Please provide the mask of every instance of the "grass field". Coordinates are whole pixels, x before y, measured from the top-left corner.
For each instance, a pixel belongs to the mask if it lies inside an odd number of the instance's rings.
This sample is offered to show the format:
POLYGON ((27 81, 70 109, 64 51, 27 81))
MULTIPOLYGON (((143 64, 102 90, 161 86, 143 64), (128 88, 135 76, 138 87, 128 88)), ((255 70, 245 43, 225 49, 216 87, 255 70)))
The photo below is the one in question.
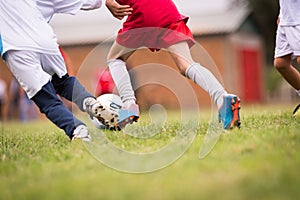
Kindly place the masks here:
MULTIPOLYGON (((134 174, 121 172, 110 168, 99 162, 88 152, 85 145, 80 141, 70 142, 63 132, 45 120, 25 124, 13 123, 5 123, 1 125, 0 146, 0 199, 6 200, 13 199, 50 199, 159 199, 250 199, 276 199, 280 200, 289 199, 300 199, 300 119, 291 118, 292 105, 280 106, 244 106, 241 111, 242 125, 241 129, 222 134, 215 147, 209 155, 203 159, 199 159, 199 149, 204 140, 209 120, 210 114, 204 115, 199 125, 196 137, 190 148, 186 151, 182 157, 169 166, 151 173, 134 174)), ((169 142, 173 132, 167 129, 158 136, 142 140, 121 134, 107 133, 109 139, 116 145, 123 147, 128 151, 133 150, 145 152, 154 147, 158 148, 169 142)))

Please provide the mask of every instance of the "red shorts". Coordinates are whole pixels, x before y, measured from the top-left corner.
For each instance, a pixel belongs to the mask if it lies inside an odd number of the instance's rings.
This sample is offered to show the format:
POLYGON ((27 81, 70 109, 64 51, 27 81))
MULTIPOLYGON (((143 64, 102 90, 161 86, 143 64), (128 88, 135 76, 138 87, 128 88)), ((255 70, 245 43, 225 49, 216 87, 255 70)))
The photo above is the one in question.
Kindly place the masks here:
POLYGON ((132 48, 136 49, 142 47, 147 47, 153 51, 158 50, 162 48, 166 48, 175 44, 186 40, 190 48, 195 44, 194 38, 190 30, 187 26, 185 20, 181 20, 171 24, 163 28, 155 27, 146 27, 128 30, 126 31, 120 30, 116 39, 117 43, 127 48, 132 48))

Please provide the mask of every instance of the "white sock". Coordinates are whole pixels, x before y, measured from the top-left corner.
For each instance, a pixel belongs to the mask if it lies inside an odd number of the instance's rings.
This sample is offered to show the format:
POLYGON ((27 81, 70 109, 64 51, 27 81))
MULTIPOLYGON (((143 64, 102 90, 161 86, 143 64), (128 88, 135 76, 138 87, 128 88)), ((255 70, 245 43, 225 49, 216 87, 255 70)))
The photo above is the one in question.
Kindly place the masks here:
POLYGON ((124 101, 123 104, 123 108, 128 108, 130 105, 135 104, 136 104, 136 101, 131 99, 124 101))
POLYGON ((207 92, 219 109, 222 106, 223 102, 223 96, 227 94, 227 93, 223 87, 215 77, 209 70, 199 64, 199 63, 195 63, 190 66, 187 69, 185 73, 188 78, 192 80, 207 92))
POLYGON ((89 101, 89 102, 96 101, 96 99, 92 97, 88 97, 84 99, 83 102, 83 108, 85 112, 86 110, 86 102, 89 101))
POLYGON ((300 90, 296 90, 296 92, 300 98, 300 90))
POLYGON ((124 104, 123 106, 126 107, 127 103, 128 105, 134 103, 135 103, 136 100, 133 88, 132 87, 129 74, 126 67, 126 63, 124 61, 117 59, 115 60, 109 60, 108 63, 109 69, 120 96, 124 104))

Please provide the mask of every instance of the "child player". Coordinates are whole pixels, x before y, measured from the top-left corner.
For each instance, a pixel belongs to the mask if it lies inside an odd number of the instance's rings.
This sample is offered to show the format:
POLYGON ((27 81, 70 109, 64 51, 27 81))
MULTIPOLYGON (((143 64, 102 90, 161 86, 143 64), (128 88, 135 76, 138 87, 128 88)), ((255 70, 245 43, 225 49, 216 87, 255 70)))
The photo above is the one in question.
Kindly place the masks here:
MULTIPOLYGON (((45 114, 47 118, 64 131, 72 140, 78 138, 86 141, 90 141, 89 131, 84 123, 76 118, 63 104, 56 94, 74 102, 82 111, 88 112, 91 116, 95 117, 110 128, 115 126, 119 115, 104 107, 89 93, 84 88, 75 77, 70 77, 67 73, 65 64, 57 44, 56 37, 51 28, 38 9, 35 0, 28 0, 18 1, 14 0, 8 1, 0 0, 0 46, 1 54, 11 71, 25 91, 30 99, 34 101, 39 108, 41 112, 45 114)), ((78 10, 82 6, 84 1, 76 1, 78 10)), ((75 3, 75 1, 68 1, 75 3)), ((54 2, 49 0, 48 2, 54 2)))
MULTIPOLYGON (((278 25, 276 38, 276 42, 274 64, 275 67, 283 77, 296 91, 300 98, 300 74, 298 70, 291 65, 292 58, 295 58, 298 64, 300 64, 300 11, 300 0, 279 0, 280 10, 278 21, 278 25)), ((293 113, 294 116, 300 116, 300 103, 295 109, 293 113)))
MULTIPOLYGON (((117 36, 116 40, 110 50, 108 57, 108 65, 114 81, 124 105, 124 109, 119 114, 119 119, 121 126, 131 123, 139 118, 139 110, 126 66, 127 59, 140 47, 147 47, 152 51, 164 48, 168 51, 179 70, 181 74, 192 80, 207 92, 217 106, 219 111, 218 115, 219 119, 223 124, 224 129, 230 129, 234 127, 240 127, 240 117, 239 113, 240 107, 240 99, 235 95, 227 93, 223 87, 209 70, 194 61, 191 56, 190 48, 194 43, 194 39, 191 32, 186 24, 189 18, 180 14, 172 0, 117 0, 117 3, 130 5, 133 10, 131 15, 128 16, 117 36)), ((115 1, 113 0, 107 0, 106 2, 115 1)))

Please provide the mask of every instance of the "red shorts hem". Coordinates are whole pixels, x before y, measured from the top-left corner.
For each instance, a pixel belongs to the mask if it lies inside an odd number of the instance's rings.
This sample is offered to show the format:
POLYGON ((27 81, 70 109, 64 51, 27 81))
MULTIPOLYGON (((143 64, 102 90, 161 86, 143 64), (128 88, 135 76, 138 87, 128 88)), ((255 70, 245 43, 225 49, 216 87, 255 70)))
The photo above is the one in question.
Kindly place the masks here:
POLYGON ((123 31, 121 28, 116 39, 117 43, 128 48, 134 48, 147 47, 153 51, 158 50, 162 48, 166 48, 175 44, 186 40, 190 48, 195 44, 194 38, 190 30, 187 26, 184 20, 179 21, 171 24, 163 28, 157 27, 147 27, 139 28, 123 31))

